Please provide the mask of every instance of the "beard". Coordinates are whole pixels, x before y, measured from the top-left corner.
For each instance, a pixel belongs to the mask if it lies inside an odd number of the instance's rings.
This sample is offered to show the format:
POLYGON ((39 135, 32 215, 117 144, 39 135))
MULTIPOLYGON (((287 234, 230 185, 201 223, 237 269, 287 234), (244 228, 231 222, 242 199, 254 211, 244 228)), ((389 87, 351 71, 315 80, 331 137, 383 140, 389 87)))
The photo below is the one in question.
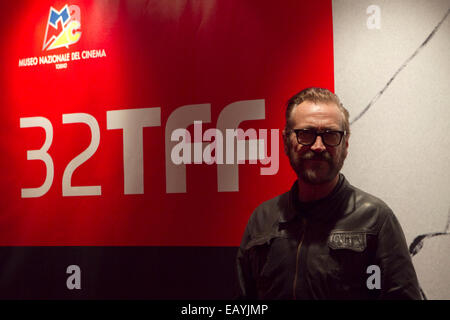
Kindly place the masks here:
POLYGON ((310 150, 305 153, 300 155, 291 148, 288 154, 291 166, 296 173, 298 178, 309 184, 318 185, 332 181, 339 173, 342 168, 347 152, 343 148, 337 153, 334 159, 328 151, 324 151, 320 153, 316 153, 310 150))

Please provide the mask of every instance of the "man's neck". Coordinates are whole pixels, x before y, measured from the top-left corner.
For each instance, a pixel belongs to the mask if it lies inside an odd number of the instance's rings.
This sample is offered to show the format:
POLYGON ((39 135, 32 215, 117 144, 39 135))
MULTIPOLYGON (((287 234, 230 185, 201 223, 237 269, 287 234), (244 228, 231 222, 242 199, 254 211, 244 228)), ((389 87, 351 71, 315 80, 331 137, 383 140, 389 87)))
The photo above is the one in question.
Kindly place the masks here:
POLYGON ((300 179, 298 179, 298 194, 300 202, 308 202, 318 200, 324 198, 332 192, 339 180, 339 174, 334 179, 330 181, 323 184, 315 185, 306 183, 300 179))

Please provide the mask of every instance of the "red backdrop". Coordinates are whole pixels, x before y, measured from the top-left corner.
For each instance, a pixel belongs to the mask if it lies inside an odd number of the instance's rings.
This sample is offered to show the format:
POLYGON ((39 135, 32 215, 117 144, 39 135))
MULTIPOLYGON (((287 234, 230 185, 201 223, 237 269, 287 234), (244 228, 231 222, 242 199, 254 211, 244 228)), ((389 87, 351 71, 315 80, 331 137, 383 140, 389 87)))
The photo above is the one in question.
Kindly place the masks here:
POLYGON ((333 90, 333 50, 331 1, 192 1, 9 1, 2 13, 1 128, 0 246, 67 245, 228 246, 238 245, 249 216, 259 203, 289 189, 295 177, 283 152, 280 130, 279 143, 280 170, 274 175, 260 175, 261 164, 239 164, 239 191, 218 192, 217 165, 197 164, 186 165, 186 193, 166 193, 165 127, 169 117, 178 107, 195 104, 210 104, 211 122, 202 124, 204 129, 216 127, 219 115, 226 106, 237 101, 263 99, 265 111, 265 119, 243 121, 240 128, 283 129, 285 102, 291 95, 308 86, 322 86, 333 90), (143 194, 124 194, 123 130, 107 130, 107 110, 160 108, 160 126, 143 128, 143 194), (71 180, 73 186, 101 186, 101 195, 81 196, 63 196, 62 189, 63 174, 69 162, 89 146, 92 137, 86 124, 63 124, 63 114, 88 113, 98 122, 100 141, 95 153, 75 170, 71 180), (59 11, 66 4, 80 7, 80 40, 70 46, 51 50, 42 49, 51 6, 59 11), (22 198, 20 189, 40 187, 46 178, 46 166, 40 160, 27 160, 27 151, 39 149, 46 139, 43 128, 21 128, 20 118, 45 117, 52 123, 53 140, 48 152, 54 164, 54 175, 50 190, 40 197, 22 198), (105 50, 106 56, 67 62, 67 66, 57 70, 56 63, 19 66, 20 59, 85 51, 93 49, 105 50))

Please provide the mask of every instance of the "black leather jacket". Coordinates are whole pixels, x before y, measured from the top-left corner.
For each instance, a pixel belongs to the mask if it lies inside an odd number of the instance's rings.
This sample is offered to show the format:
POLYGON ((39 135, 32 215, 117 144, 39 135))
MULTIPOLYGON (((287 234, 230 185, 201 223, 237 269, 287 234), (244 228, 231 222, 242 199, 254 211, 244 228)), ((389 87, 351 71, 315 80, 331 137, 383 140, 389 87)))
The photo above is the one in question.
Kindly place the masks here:
POLYGON ((389 207, 381 200, 354 187, 340 174, 339 182, 331 194, 325 198, 311 203, 301 204, 298 200, 298 187, 296 182, 290 191, 263 203, 254 212, 248 222, 237 256, 237 268, 240 298, 247 299, 421 299, 417 278, 408 250, 404 235, 398 221, 389 207), (381 288, 368 289, 367 282, 375 284, 376 271, 366 269, 372 265, 379 266, 379 271, 381 288))

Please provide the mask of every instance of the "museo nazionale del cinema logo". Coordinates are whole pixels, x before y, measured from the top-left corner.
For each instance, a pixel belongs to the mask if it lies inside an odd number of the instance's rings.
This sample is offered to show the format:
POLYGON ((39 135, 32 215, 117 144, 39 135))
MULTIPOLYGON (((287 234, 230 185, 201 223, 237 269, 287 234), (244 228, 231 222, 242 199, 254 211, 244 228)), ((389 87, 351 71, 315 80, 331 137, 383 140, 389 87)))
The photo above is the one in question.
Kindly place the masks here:
POLYGON ((50 11, 47 23, 44 41, 42 49, 47 51, 63 47, 69 48, 69 46, 75 44, 80 40, 82 32, 81 31, 81 21, 80 8, 74 4, 69 7, 67 4, 59 11, 52 7, 50 7, 50 11))
POLYGON ((18 67, 29 67, 49 64, 54 65, 56 69, 67 69, 69 62, 97 58, 103 58, 107 56, 105 49, 96 49, 69 51, 69 49, 76 48, 75 44, 79 42, 82 36, 82 23, 80 6, 65 4, 63 7, 58 9, 51 6, 48 15, 42 47, 42 52, 40 56, 29 57, 25 58, 19 58, 18 67), (51 50, 60 49, 58 48, 67 49, 67 51, 61 52, 61 50, 52 54, 51 50))

